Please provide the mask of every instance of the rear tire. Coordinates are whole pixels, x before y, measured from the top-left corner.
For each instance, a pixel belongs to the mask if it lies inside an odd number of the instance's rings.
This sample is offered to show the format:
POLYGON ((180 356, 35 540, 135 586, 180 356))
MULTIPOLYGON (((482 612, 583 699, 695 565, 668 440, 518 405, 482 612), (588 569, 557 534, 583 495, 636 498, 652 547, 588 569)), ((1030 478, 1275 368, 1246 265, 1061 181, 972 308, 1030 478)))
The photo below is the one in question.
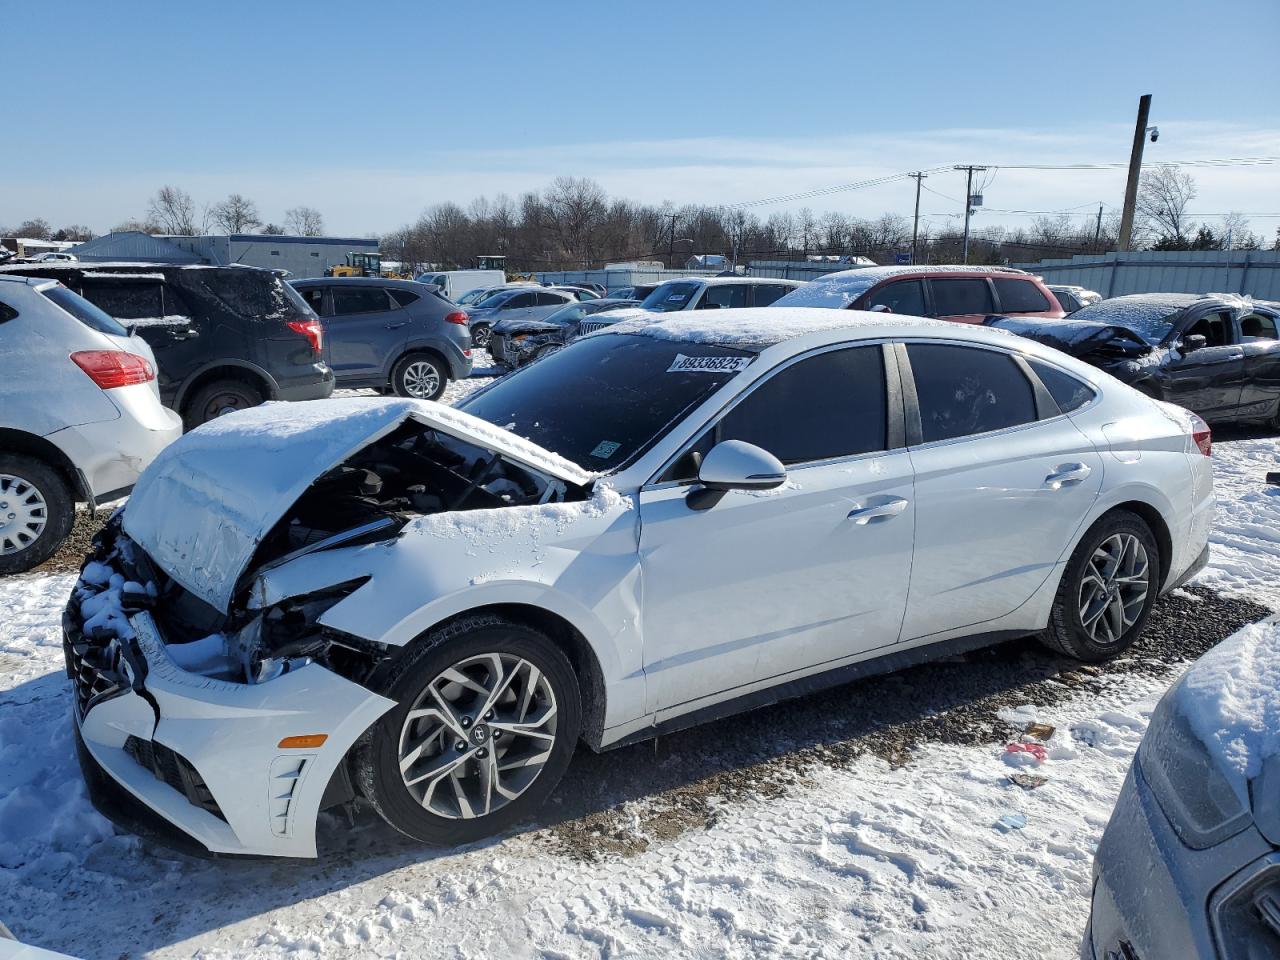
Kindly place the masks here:
POLYGON ((0 575, 25 572, 49 559, 70 533, 73 524, 75 500, 66 482, 59 472, 42 461, 26 455, 0 453, 0 575))
POLYGON ((211 382, 198 389, 186 403, 183 416, 185 429, 190 430, 221 416, 260 405, 265 399, 260 390, 242 381, 228 379, 211 382))
POLYGON ((398 396, 436 401, 444 392, 448 383, 448 371, 443 362, 435 355, 428 353, 413 353, 401 358, 394 367, 391 380, 391 387, 398 396))
POLYGON ((577 679, 565 654, 541 631, 491 615, 468 617, 427 634, 392 667, 381 687, 398 705, 381 718, 357 743, 352 763, 359 790, 391 826, 412 838, 438 846, 465 843, 498 833, 533 813, 558 784, 571 759, 581 729, 581 702, 577 679), (488 691, 502 691, 487 711, 488 691), (450 678, 461 677, 470 687, 450 678))
POLYGON ((490 324, 484 323, 479 323, 470 328, 473 347, 482 350, 487 349, 491 338, 491 328, 490 324))
POLYGON ((1129 511, 1116 510, 1100 519, 1082 538, 1065 567, 1042 643, 1054 650, 1084 662, 1104 661, 1127 649, 1141 635, 1160 588, 1161 559, 1159 546, 1147 522, 1129 511))

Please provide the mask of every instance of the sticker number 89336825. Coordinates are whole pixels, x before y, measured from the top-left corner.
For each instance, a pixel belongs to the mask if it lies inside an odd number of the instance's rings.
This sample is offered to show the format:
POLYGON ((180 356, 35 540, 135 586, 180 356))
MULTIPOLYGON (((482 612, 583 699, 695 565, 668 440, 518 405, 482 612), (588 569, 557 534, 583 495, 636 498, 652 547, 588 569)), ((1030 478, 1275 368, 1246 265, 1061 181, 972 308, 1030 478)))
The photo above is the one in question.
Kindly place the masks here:
POLYGON ((677 354, 667 372, 672 373, 697 372, 714 373, 736 373, 746 368, 751 361, 752 357, 720 356, 688 356, 681 354, 677 354))

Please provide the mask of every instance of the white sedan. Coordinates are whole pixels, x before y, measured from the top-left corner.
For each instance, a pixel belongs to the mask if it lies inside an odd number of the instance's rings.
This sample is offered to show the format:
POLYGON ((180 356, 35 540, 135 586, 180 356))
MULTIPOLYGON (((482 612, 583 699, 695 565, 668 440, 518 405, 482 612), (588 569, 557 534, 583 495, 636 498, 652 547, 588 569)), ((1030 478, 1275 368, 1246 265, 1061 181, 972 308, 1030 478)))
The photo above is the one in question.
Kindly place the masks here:
POLYGON ((1213 502, 1208 428, 1192 414, 1144 397, 1098 370, 1031 341, 973 326, 848 311, 773 308, 623 321, 491 385, 454 409, 423 401, 364 398, 263 406, 211 422, 172 445, 145 474, 84 570, 65 617, 68 669, 76 684, 75 721, 90 789, 106 809, 137 808, 208 851, 313 857, 318 811, 361 796, 403 833, 438 844, 471 841, 528 817, 556 786, 579 740, 598 750, 907 664, 1037 632, 1055 650, 1089 661, 1117 655, 1139 637, 1155 599, 1204 565, 1213 502))

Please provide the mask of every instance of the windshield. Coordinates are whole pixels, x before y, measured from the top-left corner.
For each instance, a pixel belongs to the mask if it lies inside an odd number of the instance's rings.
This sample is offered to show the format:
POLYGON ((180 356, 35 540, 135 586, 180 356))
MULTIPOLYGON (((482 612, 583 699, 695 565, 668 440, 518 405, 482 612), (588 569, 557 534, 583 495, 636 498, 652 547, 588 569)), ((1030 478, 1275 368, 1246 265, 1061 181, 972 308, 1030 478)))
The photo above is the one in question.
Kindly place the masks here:
POLYGON ((483 288, 480 288, 469 291, 455 301, 459 305, 469 304, 477 301, 486 295, 488 291, 483 288))
POLYGON ((612 470, 630 461, 692 409, 749 364, 754 357, 748 352, 706 344, 664 340, 650 337, 606 334, 589 336, 505 378, 459 405, 468 413, 511 431, 593 472, 612 470))
POLYGON ((98 332, 120 337, 129 336, 126 328, 98 307, 59 283, 57 286, 44 289, 40 291, 42 295, 70 314, 82 323, 98 332))
POLYGON ((1117 298, 1085 306, 1071 313, 1070 321, 1086 321, 1123 327, 1130 330, 1152 345, 1158 345, 1167 337, 1185 306, 1157 300, 1128 300, 1124 298, 1117 298))
POLYGON ((686 308, 699 289, 699 283, 687 282, 664 283, 655 288, 644 300, 641 305, 647 310, 662 312, 680 311, 686 308))

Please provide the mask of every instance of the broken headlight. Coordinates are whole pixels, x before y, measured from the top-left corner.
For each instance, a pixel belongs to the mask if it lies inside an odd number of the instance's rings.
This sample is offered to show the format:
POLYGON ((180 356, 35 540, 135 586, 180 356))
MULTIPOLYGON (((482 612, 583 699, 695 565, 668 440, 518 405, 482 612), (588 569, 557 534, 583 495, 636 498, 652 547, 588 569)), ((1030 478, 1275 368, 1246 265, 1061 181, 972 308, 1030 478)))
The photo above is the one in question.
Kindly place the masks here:
POLYGON ((323 614, 368 581, 368 576, 347 581, 307 594, 286 599, 265 610, 261 615, 248 622, 235 636, 245 680, 250 683, 266 682, 307 664, 326 653, 333 641, 333 636, 318 623, 323 614))

